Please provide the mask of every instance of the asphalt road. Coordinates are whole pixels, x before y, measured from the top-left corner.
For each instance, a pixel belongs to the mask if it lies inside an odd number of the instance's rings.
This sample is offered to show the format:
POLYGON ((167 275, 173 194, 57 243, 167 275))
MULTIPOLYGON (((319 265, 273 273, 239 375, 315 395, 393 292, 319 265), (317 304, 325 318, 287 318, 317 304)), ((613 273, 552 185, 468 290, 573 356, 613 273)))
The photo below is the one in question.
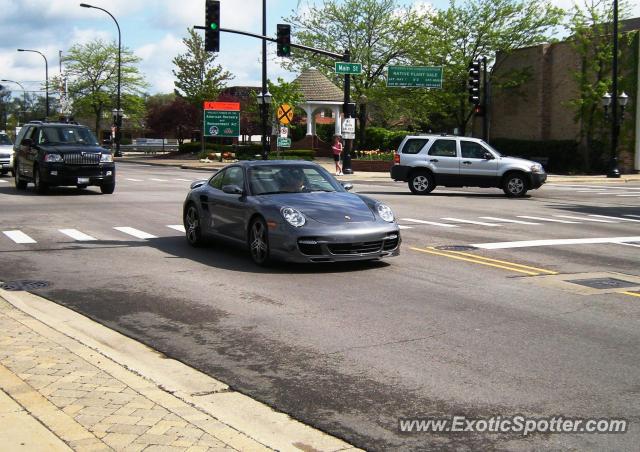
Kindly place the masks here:
POLYGON ((10 178, 0 178, 0 231, 19 231, 23 234, 0 232, 0 281, 43 280, 51 285, 33 292, 78 311, 179 360, 189 364, 284 412, 369 450, 516 450, 520 449, 637 450, 640 429, 640 184, 590 185, 548 185, 519 201, 505 198, 501 191, 488 189, 438 189, 427 197, 412 196, 404 183, 355 181, 355 191, 373 196, 392 206, 403 228, 402 256, 379 263, 347 265, 278 265, 266 270, 253 266, 247 252, 218 242, 205 249, 190 249, 179 229, 182 203, 190 182, 208 175, 203 172, 120 163, 115 195, 100 195, 98 189, 57 188, 46 196, 16 191, 10 178), (486 433, 399 433, 398 418, 466 416, 472 418, 520 415, 537 417, 626 418, 631 424, 626 434, 539 434, 529 435, 486 433), (610 280, 601 290, 570 282, 609 277, 624 281, 619 288, 610 280))

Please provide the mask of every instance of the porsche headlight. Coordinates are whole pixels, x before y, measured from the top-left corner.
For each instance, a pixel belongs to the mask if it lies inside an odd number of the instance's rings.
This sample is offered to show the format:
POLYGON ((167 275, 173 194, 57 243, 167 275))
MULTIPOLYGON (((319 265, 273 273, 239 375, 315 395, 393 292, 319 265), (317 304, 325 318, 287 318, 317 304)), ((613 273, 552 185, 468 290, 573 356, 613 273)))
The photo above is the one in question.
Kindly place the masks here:
POLYGON ((377 211, 381 218, 385 221, 389 222, 393 222, 394 220, 394 216, 393 212, 391 208, 384 204, 379 203, 381 204, 377 204, 377 211))
POLYGON ((101 156, 100 162, 103 163, 113 162, 113 155, 110 153, 102 153, 101 156))
POLYGON ((544 171, 542 165, 541 165, 537 163, 533 165, 530 168, 533 173, 543 173, 544 171))
POLYGON ((291 225, 295 227, 302 227, 306 222, 306 218, 301 212, 296 209, 288 207, 284 207, 281 209, 281 213, 284 219, 291 225))

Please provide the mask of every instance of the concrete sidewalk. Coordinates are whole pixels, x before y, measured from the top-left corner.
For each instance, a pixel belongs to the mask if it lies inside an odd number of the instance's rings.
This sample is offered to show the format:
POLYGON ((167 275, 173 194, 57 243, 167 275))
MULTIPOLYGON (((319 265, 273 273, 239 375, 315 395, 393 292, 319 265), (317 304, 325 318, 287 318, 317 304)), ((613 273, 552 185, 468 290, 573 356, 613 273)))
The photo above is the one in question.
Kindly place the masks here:
MULTIPOLYGON (((134 163, 158 166, 179 167, 185 169, 198 170, 214 172, 230 163, 215 162, 213 161, 204 163, 197 159, 193 158, 161 158, 157 156, 146 156, 142 154, 136 155, 126 155, 120 158, 116 158, 116 162, 121 162, 134 163)), ((549 174, 547 183, 564 183, 569 184, 574 183, 581 184, 585 183, 606 184, 616 184, 632 182, 640 182, 640 174, 624 174, 619 179, 608 178, 604 175, 559 175, 549 174)), ((363 172, 359 171, 354 174, 338 177, 350 180, 391 181, 390 177, 388 172, 363 172)), ((332 173, 336 170, 332 159, 320 157, 315 159, 314 162, 319 164, 332 173)))
POLYGON ((0 442, 2 450, 57 451, 87 451, 106 450, 129 451, 283 450, 298 451, 356 451, 347 443, 308 426, 234 391, 226 385, 177 361, 170 359, 71 310, 26 292, 11 292, 0 289, 0 442))

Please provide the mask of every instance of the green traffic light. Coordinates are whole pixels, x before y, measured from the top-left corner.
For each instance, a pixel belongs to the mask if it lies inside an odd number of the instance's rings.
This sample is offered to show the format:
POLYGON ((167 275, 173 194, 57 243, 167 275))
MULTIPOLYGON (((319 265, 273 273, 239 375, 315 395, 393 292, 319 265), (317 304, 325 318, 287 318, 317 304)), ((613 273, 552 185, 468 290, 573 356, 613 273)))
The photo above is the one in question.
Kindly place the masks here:
POLYGON ((212 30, 216 30, 218 27, 217 23, 212 23, 211 22, 210 27, 212 30))

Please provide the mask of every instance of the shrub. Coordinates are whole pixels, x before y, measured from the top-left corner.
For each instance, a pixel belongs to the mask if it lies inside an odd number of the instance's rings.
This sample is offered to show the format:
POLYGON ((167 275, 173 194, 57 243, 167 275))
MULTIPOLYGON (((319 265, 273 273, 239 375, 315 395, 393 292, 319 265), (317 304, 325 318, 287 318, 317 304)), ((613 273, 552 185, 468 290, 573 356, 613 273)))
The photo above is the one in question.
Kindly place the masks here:
POLYGON ((546 171, 556 173, 565 173, 579 171, 582 166, 582 160, 578 151, 578 143, 572 140, 553 140, 541 141, 521 140, 498 138, 491 141, 491 145, 503 154, 516 157, 520 157, 532 160, 540 160, 546 171))
POLYGON ((406 135, 411 134, 409 131, 393 131, 378 127, 369 127, 365 129, 365 138, 364 143, 361 147, 365 149, 378 149, 388 151, 397 149, 400 143, 406 135))

